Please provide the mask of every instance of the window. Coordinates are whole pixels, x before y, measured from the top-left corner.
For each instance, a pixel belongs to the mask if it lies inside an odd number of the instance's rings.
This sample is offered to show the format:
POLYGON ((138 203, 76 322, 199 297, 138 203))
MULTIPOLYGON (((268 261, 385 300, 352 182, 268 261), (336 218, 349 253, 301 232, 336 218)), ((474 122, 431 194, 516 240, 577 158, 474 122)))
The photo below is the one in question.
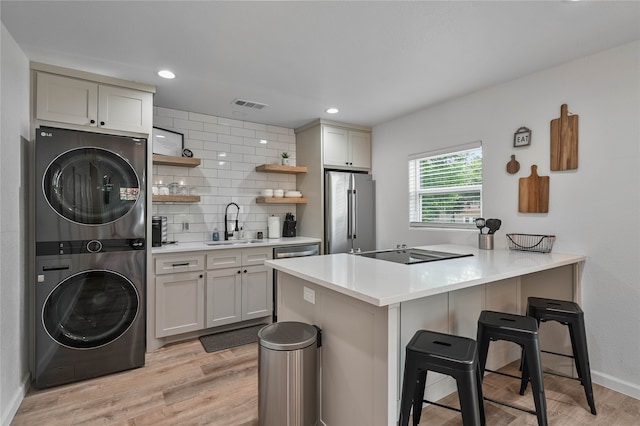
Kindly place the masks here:
POLYGON ((456 227, 463 228, 474 226, 474 218, 481 217, 482 209, 482 150, 481 141, 470 144, 451 148, 444 151, 425 153, 414 155, 409 158, 409 200, 410 226, 456 227))

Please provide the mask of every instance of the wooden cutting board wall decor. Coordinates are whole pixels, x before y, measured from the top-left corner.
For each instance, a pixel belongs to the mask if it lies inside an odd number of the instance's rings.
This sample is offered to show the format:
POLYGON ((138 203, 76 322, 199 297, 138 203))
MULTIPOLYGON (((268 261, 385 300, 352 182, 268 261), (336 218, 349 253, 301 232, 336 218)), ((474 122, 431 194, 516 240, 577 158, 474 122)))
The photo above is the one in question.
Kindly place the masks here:
POLYGON ((538 176, 537 171, 537 165, 531 165, 531 175, 528 177, 519 179, 519 206, 518 211, 522 213, 547 213, 549 208, 549 176, 538 176))
POLYGON ((560 118, 551 120, 550 127, 550 171, 574 170, 578 168, 578 115, 573 115, 569 116, 567 103, 561 106, 561 114, 560 118))

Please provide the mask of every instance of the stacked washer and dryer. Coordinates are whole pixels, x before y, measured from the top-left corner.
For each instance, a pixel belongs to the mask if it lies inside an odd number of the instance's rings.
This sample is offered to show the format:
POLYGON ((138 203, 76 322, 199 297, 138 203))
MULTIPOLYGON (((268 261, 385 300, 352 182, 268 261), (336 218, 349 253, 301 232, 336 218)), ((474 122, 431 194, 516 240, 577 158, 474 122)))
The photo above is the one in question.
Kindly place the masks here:
POLYGON ((145 173, 147 150, 145 139, 100 134, 40 126, 36 131, 35 158, 35 292, 34 368, 33 376, 36 387, 43 388, 99 376, 144 365, 145 337, 146 228, 145 223, 146 210, 145 173))

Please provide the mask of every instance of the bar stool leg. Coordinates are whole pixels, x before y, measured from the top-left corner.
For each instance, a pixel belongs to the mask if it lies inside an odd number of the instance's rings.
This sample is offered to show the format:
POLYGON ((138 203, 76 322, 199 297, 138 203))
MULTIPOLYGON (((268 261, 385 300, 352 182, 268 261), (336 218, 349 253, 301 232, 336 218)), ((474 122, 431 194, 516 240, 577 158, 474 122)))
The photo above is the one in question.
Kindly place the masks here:
POLYGON ((479 394, 478 384, 477 380, 478 376, 477 371, 467 371, 457 375, 456 378, 460 407, 464 426, 484 426, 486 423, 484 411, 484 407, 482 397, 482 393, 479 394))
POLYGON ((548 426, 546 400, 543 382, 539 343, 537 340, 536 342, 524 345, 525 353, 525 359, 524 363, 526 368, 527 373, 531 380, 533 395, 539 426, 548 426))
POLYGON ((418 380, 417 367, 415 364, 409 361, 410 357, 408 355, 405 364, 400 411, 399 426, 408 426, 409 419, 414 395, 418 380))
POLYGON ((428 370, 424 370, 419 372, 413 399, 413 425, 415 426, 419 424, 421 418, 422 410, 422 403, 423 403, 426 384, 426 379, 428 370))
POLYGON ((574 358, 579 377, 584 390, 592 414, 595 415, 597 414, 594 400, 588 355, 585 327, 583 321, 576 321, 568 324, 573 350, 574 358))
POLYGON ((489 346, 489 339, 485 337, 485 330, 483 326, 479 323, 477 331, 477 337, 476 339, 478 348, 479 370, 480 377, 483 378, 485 370, 488 352, 489 346))

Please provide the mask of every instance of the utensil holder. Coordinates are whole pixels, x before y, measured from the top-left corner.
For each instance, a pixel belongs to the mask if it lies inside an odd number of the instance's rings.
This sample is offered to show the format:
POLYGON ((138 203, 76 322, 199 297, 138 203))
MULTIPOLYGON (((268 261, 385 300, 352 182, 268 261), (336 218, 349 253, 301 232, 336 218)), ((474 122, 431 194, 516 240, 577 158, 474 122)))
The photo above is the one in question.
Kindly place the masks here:
POLYGON ((489 250, 493 250, 494 246, 494 235, 492 234, 480 234, 479 237, 479 249, 489 250))

